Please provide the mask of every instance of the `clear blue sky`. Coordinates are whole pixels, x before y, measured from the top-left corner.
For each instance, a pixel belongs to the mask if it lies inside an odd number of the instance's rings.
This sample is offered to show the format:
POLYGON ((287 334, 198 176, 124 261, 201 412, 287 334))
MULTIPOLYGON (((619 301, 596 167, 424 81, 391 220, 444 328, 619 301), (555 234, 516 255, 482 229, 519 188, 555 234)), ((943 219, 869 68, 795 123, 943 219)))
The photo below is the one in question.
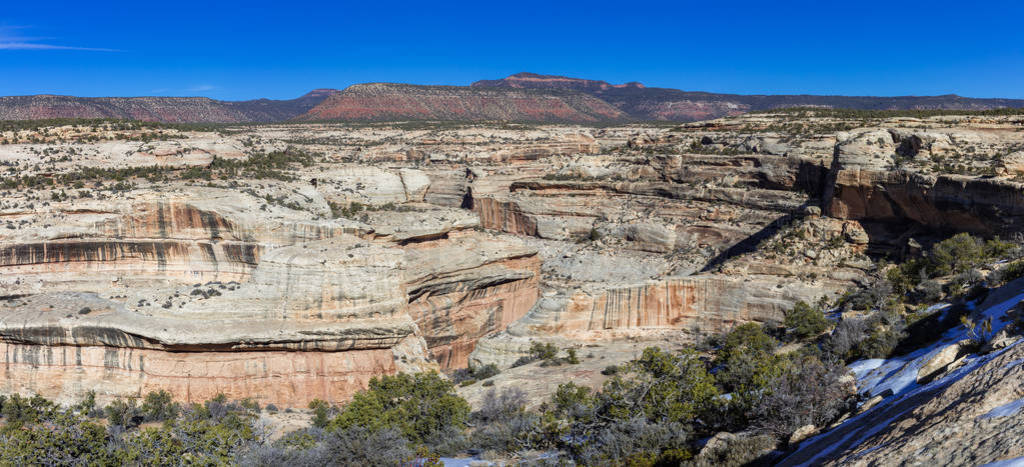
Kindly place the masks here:
POLYGON ((380 81, 461 85, 523 71, 601 79, 612 82, 641 81, 651 86, 733 93, 795 93, 865 95, 926 95, 955 93, 971 97, 1024 97, 1024 1, 777 1, 567 2, 548 1, 396 2, 365 0, 358 2, 219 2, 211 0, 203 2, 43 2, 9 1, 0 6, 0 96, 45 93, 93 96, 120 95, 199 95, 225 99, 291 98, 317 87, 343 88, 358 82, 380 81))

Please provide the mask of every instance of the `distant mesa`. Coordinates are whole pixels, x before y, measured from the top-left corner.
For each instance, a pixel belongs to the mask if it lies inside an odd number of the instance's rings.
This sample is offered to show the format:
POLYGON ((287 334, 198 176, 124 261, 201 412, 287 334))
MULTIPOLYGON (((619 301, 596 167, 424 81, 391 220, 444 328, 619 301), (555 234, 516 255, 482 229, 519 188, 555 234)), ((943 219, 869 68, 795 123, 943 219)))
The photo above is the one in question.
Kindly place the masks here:
POLYGON ((968 98, 956 95, 883 97, 867 96, 773 95, 738 95, 649 87, 635 81, 614 85, 605 81, 522 72, 501 79, 476 81, 469 86, 430 86, 395 83, 371 83, 354 85, 342 90, 325 88, 315 89, 296 99, 286 100, 259 99, 246 101, 223 101, 199 97, 115 97, 93 98, 47 95, 0 97, 0 120, 23 120, 57 118, 107 118, 182 123, 261 123, 296 121, 354 121, 358 122, 419 120, 444 121, 501 121, 567 123, 600 123, 655 120, 687 122, 737 115, 752 111, 794 107, 845 108, 863 110, 982 110, 1024 107, 1024 100, 968 98))
POLYGON ((553 75, 543 75, 525 72, 515 74, 503 79, 495 80, 483 80, 473 83, 471 87, 499 87, 541 89, 566 89, 584 92, 597 92, 615 88, 622 89, 626 88, 643 89, 644 85, 638 82, 631 82, 618 85, 614 85, 604 81, 591 80, 553 75))
POLYGON ((489 88, 570 89, 590 94, 605 101, 638 120, 694 121, 736 115, 750 111, 803 106, 868 110, 920 110, 935 109, 958 110, 985 110, 1008 107, 1024 107, 1024 99, 987 99, 967 98, 955 95, 885 97, 857 96, 775 95, 744 95, 701 92, 664 88, 650 88, 636 82, 614 85, 606 82, 551 75, 542 75, 531 73, 518 73, 502 79, 476 81, 471 87, 489 88))
POLYGON ((587 122, 621 121, 631 119, 624 112, 602 100, 581 92, 557 90, 533 90, 506 88, 479 88, 460 86, 427 86, 386 83, 357 84, 329 97, 297 119, 306 121, 325 120, 366 121, 424 120, 480 121, 587 122))
POLYGON ((245 101, 224 101, 201 97, 85 97, 46 95, 0 97, 0 120, 71 119, 116 119, 150 121, 169 123, 255 123, 287 121, 306 112, 330 96, 340 91, 332 89, 317 89, 295 99, 287 100, 260 99, 245 101))

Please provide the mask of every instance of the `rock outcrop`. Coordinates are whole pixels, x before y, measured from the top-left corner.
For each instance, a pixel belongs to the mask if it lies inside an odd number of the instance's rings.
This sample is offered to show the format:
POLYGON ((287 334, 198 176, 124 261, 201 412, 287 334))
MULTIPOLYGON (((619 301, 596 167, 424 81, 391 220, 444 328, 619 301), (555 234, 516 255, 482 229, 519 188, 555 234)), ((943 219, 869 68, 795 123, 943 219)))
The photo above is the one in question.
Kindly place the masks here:
MULTIPOLYGON (((1024 456, 1024 445, 1020 442, 1024 429, 1024 394, 1019 383, 1024 376, 1024 347, 1018 334, 1006 346, 982 355, 971 354, 956 340, 965 337, 966 331, 960 328, 949 331, 936 344, 909 355, 885 361, 865 361, 860 363, 877 365, 878 369, 861 373, 862 383, 875 387, 861 388, 862 392, 873 391, 879 393, 861 405, 858 414, 803 442, 795 452, 781 460, 780 465, 874 465, 900 462, 943 465, 985 464, 1017 460, 1024 456), (914 379, 918 374, 926 379, 914 379)), ((1006 325, 1006 311, 1019 303, 1024 281, 1016 280, 994 292, 977 309, 977 313, 994 318, 996 328, 1006 325)))
MULTIPOLYGON (((830 173, 824 205, 826 214, 837 218, 891 224, 912 224, 949 231, 969 231, 988 235, 1007 234, 1024 230, 1024 185, 1017 181, 1000 178, 938 173, 926 173, 912 166, 898 167, 897 160, 920 158, 924 153, 928 157, 946 157, 969 145, 973 151, 980 147, 981 133, 961 130, 938 132, 912 132, 904 130, 876 130, 840 135, 830 173)), ((1015 136, 1012 132, 1001 136, 998 130, 989 130, 987 136, 993 156, 1020 141, 1008 138, 1015 136)))
MULTIPOLYGON (((576 350, 583 363, 563 367, 517 366, 494 378, 495 386, 523 386, 535 404, 571 376, 592 389, 604 382, 603 368, 627 361, 649 344, 673 348, 746 322, 778 322, 797 301, 815 302, 867 283, 880 272, 870 255, 897 255, 950 229, 997 233, 1020 232, 1015 152, 1022 151, 1024 117, 995 114, 925 118, 849 118, 843 113, 758 113, 674 127, 636 124, 596 128, 569 124, 463 123, 439 125, 426 122, 361 125, 302 123, 241 128, 226 132, 104 124, 17 128, 0 132, 0 162, 9 172, 0 183, 0 343, 5 350, 0 392, 37 393, 69 403, 94 390, 101 401, 167 388, 177 399, 199 401, 221 393, 285 407, 303 406, 315 398, 341 403, 377 375, 435 369, 449 371, 491 363, 510 368, 536 341, 576 350)), ((428 103, 423 118, 487 118, 532 114, 542 98, 596 121, 622 112, 598 105, 578 90, 544 91, 472 88, 478 96, 523 96, 523 107, 452 110, 465 91, 384 85, 343 94, 384 102, 407 91, 428 103)), ((912 384, 935 385, 974 361, 953 348, 907 374, 912 384)), ((862 415, 887 406, 898 393, 871 390, 862 415)), ((1006 333, 983 347, 987 353, 1015 352, 1012 336, 1006 333)), ((830 428, 819 425, 800 446, 817 447, 830 428)), ((486 390, 477 382, 459 390, 476 402, 486 390)), ((587 83, 588 92, 641 88, 587 83)))
POLYGON ((7 296, 0 324, 0 339, 5 349, 4 391, 30 392, 70 403, 92 389, 101 400, 165 389, 185 400, 205 400, 219 393, 288 406, 301 406, 313 398, 342 401, 364 386, 371 377, 401 369, 430 368, 421 335, 405 310, 406 299, 402 291, 403 252, 370 245, 354 236, 340 237, 271 250, 259 260, 250 280, 216 282, 169 288, 109 285, 102 295, 77 292, 46 292, 25 297, 7 296))
MULTIPOLYGON (((0 342, 7 354, 2 391, 39 394, 69 403, 94 390, 101 401, 164 389, 184 400, 201 401, 222 393, 234 398, 246 397, 284 407, 305 405, 312 398, 342 402, 378 374, 464 366, 478 338, 500 330, 524 314, 536 300, 539 265, 535 249, 470 229, 479 224, 471 214, 455 211, 372 212, 380 230, 354 220, 321 218, 330 211, 317 187, 330 195, 329 184, 285 184, 306 198, 304 212, 268 204, 252 194, 215 188, 166 187, 137 190, 116 199, 55 202, 38 211, 5 211, 5 219, 17 219, 20 226, 0 232, 0 281, 4 302, 0 317, 0 342), (402 225, 417 215, 429 220, 410 230, 402 225)), ((331 172, 320 175, 330 183, 331 172)))

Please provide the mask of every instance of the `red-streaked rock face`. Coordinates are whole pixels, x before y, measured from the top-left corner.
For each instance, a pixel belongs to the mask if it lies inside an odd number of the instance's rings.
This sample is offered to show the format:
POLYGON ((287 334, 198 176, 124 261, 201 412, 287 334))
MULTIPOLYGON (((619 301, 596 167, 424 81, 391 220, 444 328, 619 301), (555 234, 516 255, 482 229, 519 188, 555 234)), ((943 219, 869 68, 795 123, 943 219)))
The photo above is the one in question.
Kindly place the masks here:
MULTIPOLYGON (((197 187, 180 190, 165 186, 162 190, 140 190, 118 200, 54 202, 34 212, 13 210, 7 214, 38 229, 3 229, 0 236, 0 344, 6 352, 4 369, 0 371, 0 392, 36 393, 64 402, 75 402, 92 389, 102 401, 164 389, 180 400, 201 401, 220 394, 288 407, 302 406, 317 398, 341 404, 377 375, 464 366, 478 339, 503 329, 531 309, 538 294, 539 263, 535 250, 516 242, 469 229, 479 224, 470 212, 445 209, 420 213, 384 211, 367 220, 380 228, 345 219, 312 218, 309 212, 263 206, 264 199, 232 190, 197 187)), ((325 203, 316 190, 290 184, 294 191, 306 194, 311 207, 325 203)), ((407 173, 403 185, 409 190, 412 179, 407 173)), ((327 184, 332 174, 320 172, 327 184)))
POLYGON ((372 377, 397 372, 392 349, 383 348, 340 352, 307 352, 275 351, 253 352, 210 351, 173 352, 122 347, 90 346, 55 346, 3 343, 0 347, 4 360, 0 368, 0 391, 7 393, 38 394, 61 402, 75 403, 89 390, 96 391, 98 400, 103 401, 118 397, 141 396, 151 391, 166 390, 183 402, 201 402, 222 394, 232 399, 250 398, 263 404, 271 403, 284 407, 303 407, 314 398, 338 403, 345 401, 355 392, 365 387, 372 377))
POLYGON ((520 243, 470 235, 420 245, 407 251, 409 272, 410 314, 426 337, 427 345, 442 368, 461 368, 467 365, 469 356, 479 339, 502 330, 526 314, 536 302, 539 292, 540 260, 533 250, 520 243))
POLYGON ((776 277, 765 275, 748 275, 703 274, 620 286, 598 291, 577 290, 541 298, 525 317, 510 326, 507 332, 480 341, 469 360, 476 366, 492 363, 507 367, 520 357, 533 339, 542 339, 568 345, 652 338, 671 334, 676 339, 694 338, 689 333, 714 334, 728 331, 734 326, 747 322, 781 321, 786 310, 799 300, 812 301, 822 294, 842 288, 829 285, 824 287, 793 283, 784 283, 776 277))
POLYGON ((351 86, 341 93, 330 97, 297 119, 306 121, 327 120, 360 121, 417 120, 491 121, 496 120, 550 122, 589 122, 627 119, 624 113, 603 101, 583 93, 514 90, 504 89, 481 89, 451 86, 419 86, 399 84, 375 83, 351 86))

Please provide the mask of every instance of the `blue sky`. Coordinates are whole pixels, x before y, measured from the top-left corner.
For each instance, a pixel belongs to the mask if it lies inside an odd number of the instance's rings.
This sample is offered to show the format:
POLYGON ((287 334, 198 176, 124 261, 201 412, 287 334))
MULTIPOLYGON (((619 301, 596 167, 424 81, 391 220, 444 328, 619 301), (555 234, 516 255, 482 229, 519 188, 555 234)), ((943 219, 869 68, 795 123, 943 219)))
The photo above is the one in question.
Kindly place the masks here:
POLYGON ((0 96, 47 93, 92 96, 125 95, 199 95, 225 99, 291 98, 317 87, 343 88, 353 83, 377 81, 462 85, 524 71, 601 79, 614 83, 638 80, 650 86, 750 94, 797 93, 863 95, 926 95, 954 93, 970 97, 1024 97, 1024 1, 860 1, 856 2, 794 1, 552 2, 371 2, 210 2, 5 2, 0 9, 0 96))

